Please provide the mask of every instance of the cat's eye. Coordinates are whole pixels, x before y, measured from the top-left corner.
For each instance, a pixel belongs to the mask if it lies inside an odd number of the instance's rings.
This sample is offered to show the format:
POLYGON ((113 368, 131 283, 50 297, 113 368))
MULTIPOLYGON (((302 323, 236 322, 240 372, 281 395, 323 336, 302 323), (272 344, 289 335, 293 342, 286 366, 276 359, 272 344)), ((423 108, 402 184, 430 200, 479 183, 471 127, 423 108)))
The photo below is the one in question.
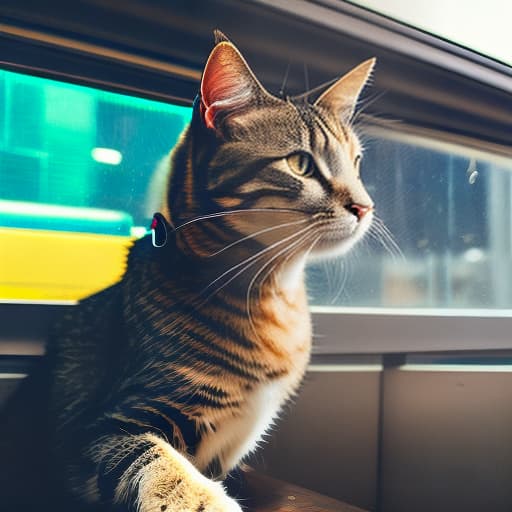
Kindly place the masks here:
POLYGON ((287 157, 287 161, 290 168, 294 173, 300 176, 307 177, 312 176, 315 170, 315 164, 313 159, 311 155, 305 152, 297 152, 292 154, 287 157))
POLYGON ((359 166, 361 159, 361 154, 360 154, 356 155, 356 156, 354 160, 354 166, 357 168, 359 166))

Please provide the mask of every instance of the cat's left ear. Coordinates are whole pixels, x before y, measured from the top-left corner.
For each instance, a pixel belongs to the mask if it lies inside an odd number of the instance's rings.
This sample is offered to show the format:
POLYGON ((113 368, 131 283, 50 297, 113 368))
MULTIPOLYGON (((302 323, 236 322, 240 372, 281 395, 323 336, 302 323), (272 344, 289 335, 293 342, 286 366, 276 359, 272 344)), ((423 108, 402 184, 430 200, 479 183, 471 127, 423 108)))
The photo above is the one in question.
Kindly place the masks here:
POLYGON ((353 116, 359 96, 370 77, 376 62, 375 57, 362 63, 343 76, 327 89, 317 100, 315 104, 331 111, 341 116, 344 121, 348 122, 353 116))
POLYGON ((259 104, 263 100, 271 101, 272 97, 259 82, 241 54, 235 46, 222 35, 222 37, 211 53, 206 64, 201 81, 201 111, 204 122, 208 128, 217 128, 222 121, 232 115, 242 112, 253 105, 259 104))

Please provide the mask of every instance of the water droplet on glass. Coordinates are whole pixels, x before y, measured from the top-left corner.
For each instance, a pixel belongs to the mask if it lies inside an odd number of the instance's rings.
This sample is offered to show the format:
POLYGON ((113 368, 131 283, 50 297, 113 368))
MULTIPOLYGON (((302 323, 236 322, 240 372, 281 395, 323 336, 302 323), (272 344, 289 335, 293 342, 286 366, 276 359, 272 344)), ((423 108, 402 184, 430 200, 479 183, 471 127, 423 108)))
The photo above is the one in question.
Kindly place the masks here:
POLYGON ((467 178, 470 185, 473 185, 476 181, 478 177, 478 172, 476 166, 476 160, 472 158, 469 163, 469 165, 466 171, 467 178))

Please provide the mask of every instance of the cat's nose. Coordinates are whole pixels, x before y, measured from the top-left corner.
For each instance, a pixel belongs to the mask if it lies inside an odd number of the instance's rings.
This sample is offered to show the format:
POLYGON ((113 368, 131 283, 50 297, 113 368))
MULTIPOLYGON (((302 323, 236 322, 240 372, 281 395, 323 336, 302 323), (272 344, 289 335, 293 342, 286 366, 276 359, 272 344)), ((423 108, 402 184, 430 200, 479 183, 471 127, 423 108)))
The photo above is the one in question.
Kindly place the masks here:
POLYGON ((353 214, 355 216, 360 220, 368 213, 373 210, 373 206, 362 205, 360 204, 355 203, 352 203, 345 205, 346 210, 353 214))

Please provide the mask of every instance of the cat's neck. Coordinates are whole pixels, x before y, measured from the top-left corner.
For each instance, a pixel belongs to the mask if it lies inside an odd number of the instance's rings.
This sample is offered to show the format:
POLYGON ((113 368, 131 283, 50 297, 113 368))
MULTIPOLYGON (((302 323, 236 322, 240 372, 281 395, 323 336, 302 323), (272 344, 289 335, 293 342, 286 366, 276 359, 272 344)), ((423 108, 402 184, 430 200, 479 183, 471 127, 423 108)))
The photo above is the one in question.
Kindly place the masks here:
POLYGON ((164 248, 154 248, 151 244, 149 237, 136 242, 130 252, 127 271, 132 274, 141 274, 141 279, 145 281, 144 286, 149 288, 164 286, 166 281, 186 280, 185 287, 192 293, 201 294, 206 300, 218 293, 235 301, 239 302, 260 297, 280 296, 290 300, 304 288, 304 271, 307 257, 303 255, 277 262, 272 261, 272 255, 260 260, 251 260, 251 251, 241 250, 231 253, 229 259, 225 253, 222 258, 198 258, 188 253, 181 251, 172 235, 164 248))
POLYGON ((221 318, 226 315, 231 319, 227 322, 247 341, 267 353, 280 354, 276 363, 294 355, 299 348, 307 356, 310 339, 310 329, 307 300, 304 282, 304 258, 285 261, 256 286, 251 281, 255 275, 253 271, 251 280, 239 281, 237 277, 225 287, 222 281, 214 282, 212 269, 203 263, 203 269, 197 262, 168 247, 159 249, 153 247, 147 238, 137 241, 130 253, 127 271, 123 280, 125 303, 129 304, 128 320, 134 332, 147 331, 146 305, 140 308, 141 304, 147 304, 154 318, 157 310, 172 323, 174 316, 196 310, 205 318, 221 318))

